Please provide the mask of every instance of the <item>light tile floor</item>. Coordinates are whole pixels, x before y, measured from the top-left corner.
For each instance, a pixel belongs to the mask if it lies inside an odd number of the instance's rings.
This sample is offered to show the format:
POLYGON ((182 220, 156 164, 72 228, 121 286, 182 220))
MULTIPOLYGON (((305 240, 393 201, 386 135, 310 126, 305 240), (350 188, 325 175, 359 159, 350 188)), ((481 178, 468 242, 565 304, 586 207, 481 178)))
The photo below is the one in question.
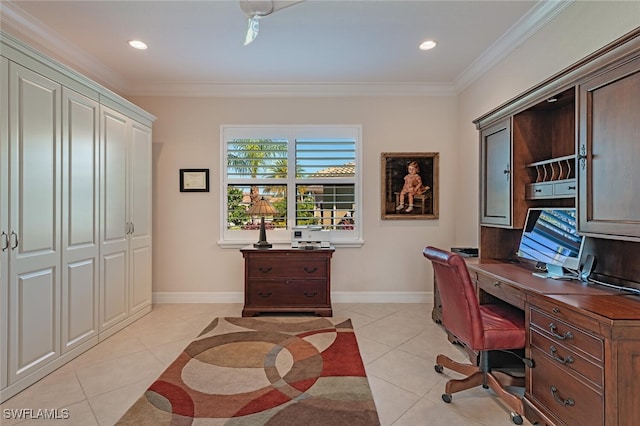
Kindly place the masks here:
MULTIPOLYGON (((147 388, 190 341, 215 317, 241 316, 241 304, 158 304, 148 315, 94 347, 17 395, 0 405, 0 423, 4 426, 15 424, 26 425, 112 425, 147 388), (7 418, 5 409, 69 409, 69 419, 50 421, 40 419, 22 420, 7 418)), ((457 346, 449 343, 442 328, 431 320, 431 304, 334 304, 334 317, 351 318, 355 329, 358 342, 382 425, 404 426, 437 425, 453 426, 457 425, 480 426, 513 425, 508 412, 491 391, 480 388, 455 394, 452 403, 446 404, 441 399, 445 381, 450 377, 460 377, 446 369, 443 375, 434 372, 434 361, 437 353, 444 353, 462 362, 467 359, 457 346)))

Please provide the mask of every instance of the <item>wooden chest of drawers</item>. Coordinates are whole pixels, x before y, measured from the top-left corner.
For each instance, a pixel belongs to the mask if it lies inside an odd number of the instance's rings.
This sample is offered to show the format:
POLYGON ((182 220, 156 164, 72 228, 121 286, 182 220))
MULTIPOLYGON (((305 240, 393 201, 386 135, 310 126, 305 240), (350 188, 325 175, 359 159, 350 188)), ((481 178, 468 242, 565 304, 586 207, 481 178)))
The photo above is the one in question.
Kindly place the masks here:
POLYGON ((310 250, 286 248, 256 249, 252 247, 245 247, 241 251, 245 260, 245 303, 242 316, 252 316, 262 313, 285 312, 310 312, 323 316, 332 316, 330 293, 330 262, 334 249, 318 249, 310 250))

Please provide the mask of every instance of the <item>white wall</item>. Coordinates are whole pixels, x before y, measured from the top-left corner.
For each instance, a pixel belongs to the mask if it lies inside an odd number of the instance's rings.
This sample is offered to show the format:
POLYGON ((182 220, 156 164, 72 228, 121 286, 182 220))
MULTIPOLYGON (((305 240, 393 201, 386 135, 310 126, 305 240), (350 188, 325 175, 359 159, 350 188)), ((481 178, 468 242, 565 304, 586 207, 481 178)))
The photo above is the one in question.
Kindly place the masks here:
POLYGON ((220 124, 361 124, 363 128, 363 143, 364 245, 360 248, 337 248, 332 261, 332 291, 348 296, 350 292, 388 292, 382 300, 392 300, 402 292, 410 292, 412 297, 428 298, 432 289, 431 269, 420 253, 426 244, 449 247, 453 241, 457 162, 456 135, 457 104, 454 96, 429 97, 294 98, 187 98, 155 97, 133 98, 133 102, 158 117, 153 129, 154 149, 154 293, 177 292, 223 292, 217 295, 203 295, 211 300, 223 298, 228 291, 240 295, 243 290, 243 259, 238 249, 219 248, 220 194, 220 124), (380 152, 440 152, 440 220, 382 220, 380 203, 380 152), (211 175, 211 193, 179 193, 178 172, 179 168, 209 168, 211 175))
POLYGON ((243 263, 239 250, 218 248, 220 214, 219 159, 219 125, 224 124, 359 124, 363 125, 364 219, 364 246, 360 248, 339 248, 333 258, 332 289, 339 296, 333 300, 390 301, 401 300, 403 294, 416 299, 429 298, 432 290, 431 268, 421 256, 421 249, 428 244, 444 247, 478 245, 478 134, 471 121, 636 27, 640 21, 640 2, 595 2, 579 0, 575 2, 526 42, 457 97, 303 98, 190 98, 144 97, 130 99, 159 118, 154 125, 154 293, 199 292, 206 300, 220 300, 229 295, 236 297, 243 291, 243 263), (440 152, 440 219, 427 221, 389 221, 380 219, 380 152, 440 152), (181 168, 210 168, 211 193, 179 193, 177 171, 181 168))

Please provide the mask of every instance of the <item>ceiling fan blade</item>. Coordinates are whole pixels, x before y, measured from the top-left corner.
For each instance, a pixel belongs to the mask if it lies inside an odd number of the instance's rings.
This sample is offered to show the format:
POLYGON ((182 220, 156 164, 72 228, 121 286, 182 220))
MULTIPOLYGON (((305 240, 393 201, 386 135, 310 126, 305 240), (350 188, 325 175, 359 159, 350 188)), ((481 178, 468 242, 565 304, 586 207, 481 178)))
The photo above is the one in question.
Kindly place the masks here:
POLYGON ((247 19, 248 23, 247 32, 244 44, 245 46, 249 44, 254 41, 258 34, 259 30, 259 17, 255 16, 247 19))

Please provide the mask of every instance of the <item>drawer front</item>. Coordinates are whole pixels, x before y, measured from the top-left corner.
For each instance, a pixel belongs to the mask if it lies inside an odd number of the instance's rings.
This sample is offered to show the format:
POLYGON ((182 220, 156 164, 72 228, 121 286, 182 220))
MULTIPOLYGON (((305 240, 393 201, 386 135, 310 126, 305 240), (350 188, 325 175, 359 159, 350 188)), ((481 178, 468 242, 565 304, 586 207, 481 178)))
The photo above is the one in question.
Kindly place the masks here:
POLYGON ((526 185, 525 194, 526 198, 530 199, 552 197, 554 189, 553 183, 538 183, 536 184, 530 184, 526 185))
MULTIPOLYGON (((568 348, 592 359, 599 364, 603 362, 604 345, 602 339, 587 333, 563 321, 557 317, 548 315, 531 306, 530 311, 530 322, 532 326, 536 326, 544 336, 554 343, 561 343, 568 348)), ((575 323, 580 324, 580 322, 575 323)))
POLYGON ((566 180, 568 181, 558 182, 553 184, 553 191, 554 195, 561 195, 572 196, 576 194, 576 184, 575 180, 566 180))
POLYGON ((270 279, 283 277, 292 278, 327 278, 327 260, 324 258, 313 258, 297 256, 266 257, 255 257, 250 259, 247 263, 247 273, 249 278, 270 279))
POLYGON ((482 274, 477 274, 477 283, 479 288, 488 293, 514 306, 524 309, 525 303, 523 292, 507 283, 482 274))
MULTIPOLYGON (((602 388, 604 380, 602 375, 604 374, 602 365, 586 359, 581 355, 571 350, 560 343, 551 340, 539 332, 536 328, 532 327, 529 334, 531 347, 539 350, 536 353, 540 352, 541 356, 545 356, 560 369, 572 371, 583 376, 585 380, 589 380, 592 384, 602 388)), ((538 360, 534 358, 536 364, 538 360)))
POLYGON ((258 281, 250 282, 247 287, 247 304, 252 307, 291 307, 324 306, 329 306, 326 288, 326 280, 304 280, 286 279, 288 280, 258 281))
POLYGON ((530 351, 536 362, 535 367, 530 369, 531 379, 531 386, 530 393, 533 399, 542 405, 567 425, 604 425, 604 398, 600 393, 579 380, 557 365, 544 354, 534 348, 530 351))

